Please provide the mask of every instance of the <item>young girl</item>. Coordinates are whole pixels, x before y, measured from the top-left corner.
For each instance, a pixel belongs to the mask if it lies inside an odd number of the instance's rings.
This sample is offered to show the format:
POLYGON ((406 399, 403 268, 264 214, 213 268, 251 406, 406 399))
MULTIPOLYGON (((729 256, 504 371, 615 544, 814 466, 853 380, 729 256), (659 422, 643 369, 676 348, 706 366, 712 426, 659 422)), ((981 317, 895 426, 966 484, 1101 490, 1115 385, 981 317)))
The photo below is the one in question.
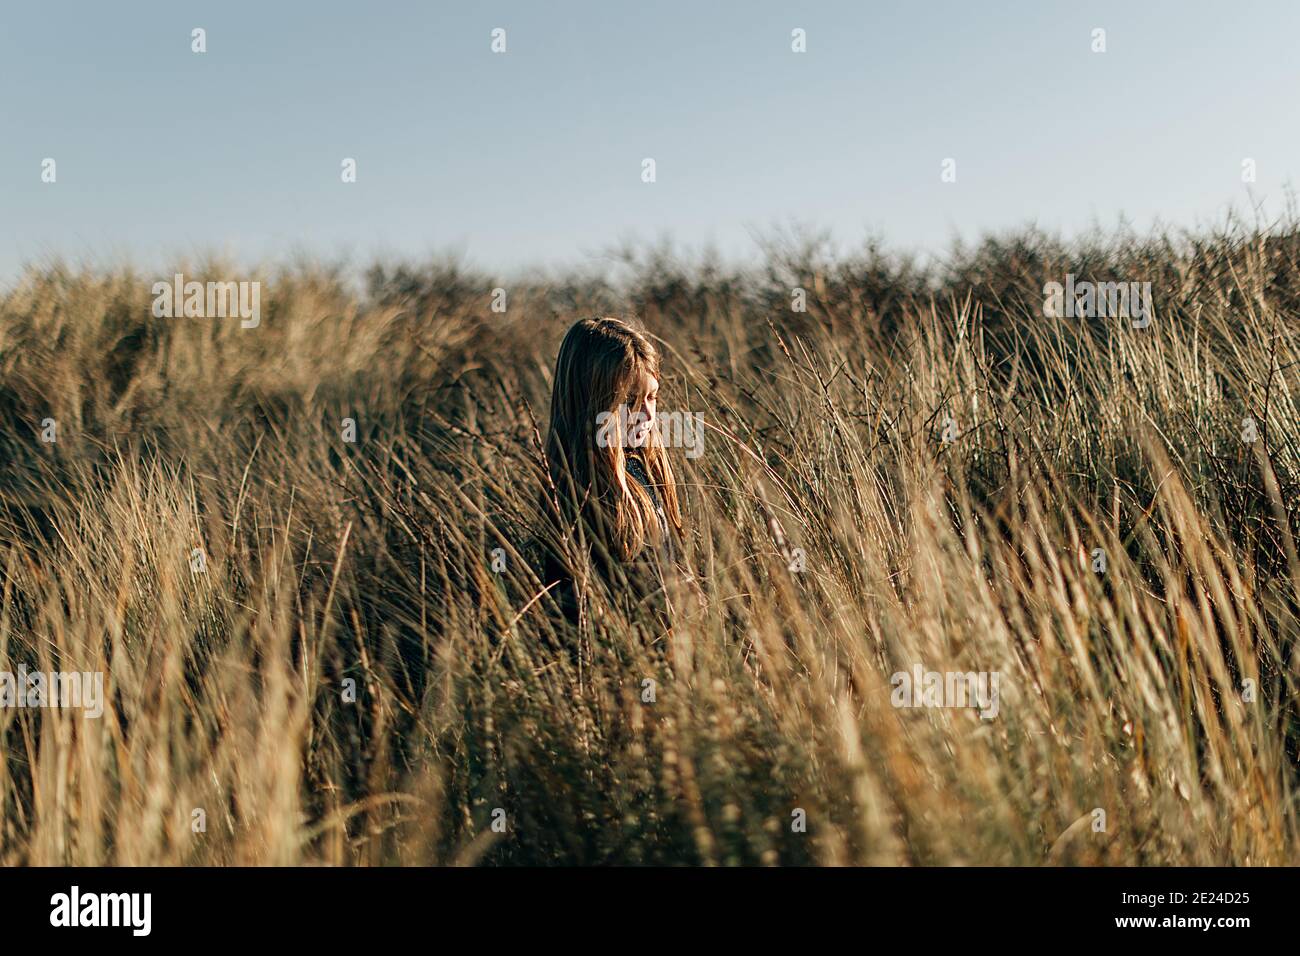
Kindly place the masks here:
POLYGON ((612 596, 631 613, 648 604, 661 625, 667 622, 666 580, 675 572, 676 541, 683 529, 671 467, 655 423, 660 358, 648 338, 630 325, 613 317, 577 321, 563 338, 556 364, 546 451, 550 483, 546 506, 559 532, 549 553, 545 577, 565 615, 576 621, 581 613, 580 601, 594 572, 612 591, 612 596))

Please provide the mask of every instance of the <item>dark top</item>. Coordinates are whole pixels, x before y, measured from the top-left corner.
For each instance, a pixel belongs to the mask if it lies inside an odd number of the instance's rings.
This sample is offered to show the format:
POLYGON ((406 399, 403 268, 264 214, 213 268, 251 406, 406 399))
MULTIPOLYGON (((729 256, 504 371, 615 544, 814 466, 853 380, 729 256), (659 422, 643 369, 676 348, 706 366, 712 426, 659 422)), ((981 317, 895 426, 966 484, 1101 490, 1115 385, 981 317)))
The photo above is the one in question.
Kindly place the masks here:
POLYGON ((670 563, 675 560, 675 550, 670 532, 669 523, 658 492, 653 486, 645 470, 645 466, 639 456, 629 455, 626 459, 626 473, 635 479, 648 493, 653 504, 659 523, 661 560, 670 563))
MULTIPOLYGON (((647 602, 661 614, 665 611, 664 573, 675 566, 676 550, 662 501, 651 481, 639 456, 629 455, 626 460, 627 474, 639 483, 650 496, 659 524, 659 547, 647 544, 633 560, 614 569, 593 553, 594 568, 615 590, 634 605, 642 605, 647 602)), ((565 617, 576 624, 579 616, 578 596, 572 576, 564 563, 548 549, 544 569, 545 583, 560 582, 552 594, 565 617)))

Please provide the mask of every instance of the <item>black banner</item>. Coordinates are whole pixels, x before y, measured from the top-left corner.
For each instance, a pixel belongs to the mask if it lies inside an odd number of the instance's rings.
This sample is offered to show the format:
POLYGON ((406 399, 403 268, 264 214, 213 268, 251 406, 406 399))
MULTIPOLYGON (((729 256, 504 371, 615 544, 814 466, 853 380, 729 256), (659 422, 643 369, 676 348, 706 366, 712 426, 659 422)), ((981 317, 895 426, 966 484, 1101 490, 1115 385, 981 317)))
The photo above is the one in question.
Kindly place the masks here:
POLYGON ((986 942, 1028 931, 1050 933, 1053 941, 1100 937, 1184 941, 1195 935, 1229 944, 1288 929, 1298 882, 1293 869, 552 869, 37 869, 0 870, 0 891, 10 940, 76 934, 124 943, 258 940, 332 944, 405 938, 416 932, 428 940, 451 933, 521 934, 531 942, 580 938, 592 932, 654 936, 693 924, 732 940, 777 932, 848 933, 872 940, 986 942))

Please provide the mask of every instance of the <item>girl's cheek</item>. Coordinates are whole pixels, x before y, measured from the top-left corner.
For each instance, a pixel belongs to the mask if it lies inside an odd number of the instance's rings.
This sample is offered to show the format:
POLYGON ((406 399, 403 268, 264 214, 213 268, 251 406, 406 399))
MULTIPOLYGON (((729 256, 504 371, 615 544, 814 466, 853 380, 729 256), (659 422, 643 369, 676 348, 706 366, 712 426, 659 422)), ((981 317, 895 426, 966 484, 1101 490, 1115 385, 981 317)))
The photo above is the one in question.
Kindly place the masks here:
POLYGON ((639 448, 644 446, 647 442, 654 423, 653 413, 643 408, 632 420, 631 435, 631 443, 633 447, 639 448))

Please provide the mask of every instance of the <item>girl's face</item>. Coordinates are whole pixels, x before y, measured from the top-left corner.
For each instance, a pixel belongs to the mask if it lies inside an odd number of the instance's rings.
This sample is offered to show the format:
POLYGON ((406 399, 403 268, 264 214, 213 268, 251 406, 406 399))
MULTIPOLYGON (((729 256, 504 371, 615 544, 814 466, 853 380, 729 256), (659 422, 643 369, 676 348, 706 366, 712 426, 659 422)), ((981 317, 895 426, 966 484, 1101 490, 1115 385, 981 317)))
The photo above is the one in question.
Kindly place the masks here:
POLYGON ((631 414, 629 424, 629 444, 635 448, 642 448, 647 445, 656 421, 657 398, 659 386, 658 378, 647 372, 643 372, 628 401, 629 409, 631 414))

